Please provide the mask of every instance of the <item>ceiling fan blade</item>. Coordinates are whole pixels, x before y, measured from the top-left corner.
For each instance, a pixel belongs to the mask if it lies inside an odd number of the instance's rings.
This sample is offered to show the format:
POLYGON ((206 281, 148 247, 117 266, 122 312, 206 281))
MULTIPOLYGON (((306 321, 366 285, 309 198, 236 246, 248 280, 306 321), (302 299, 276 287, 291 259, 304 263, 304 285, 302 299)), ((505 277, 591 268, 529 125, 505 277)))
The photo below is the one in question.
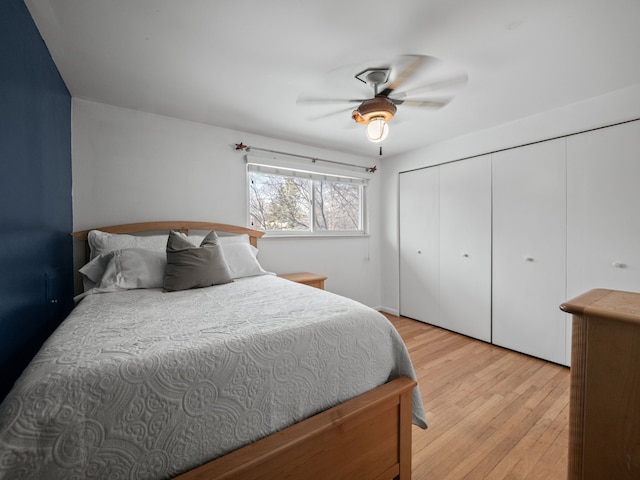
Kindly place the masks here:
POLYGON ((323 114, 310 117, 307 117, 307 120, 313 121, 318 120, 347 112, 351 112, 353 109, 353 107, 348 107, 350 108, 346 108, 326 113, 323 114))
POLYGON ((396 92, 395 96, 400 98, 417 94, 420 94, 432 91, 444 89, 450 87, 455 87, 465 85, 468 81, 468 77, 466 74, 462 74, 430 82, 414 88, 410 90, 402 92, 396 92))
POLYGON ((326 98, 304 97, 299 97, 296 102, 298 104, 327 104, 334 103, 332 104, 339 103, 361 103, 367 99, 346 99, 326 98))
POLYGON ((449 98, 444 99, 424 100, 393 100, 393 103, 397 105, 413 106, 417 106, 435 108, 441 108, 447 105, 454 98, 449 98))
POLYGON ((410 55, 406 57, 412 57, 413 59, 395 78, 379 95, 388 97, 391 93, 399 87, 409 78, 413 75, 415 71, 423 67, 430 61, 436 59, 433 57, 422 55, 410 55))

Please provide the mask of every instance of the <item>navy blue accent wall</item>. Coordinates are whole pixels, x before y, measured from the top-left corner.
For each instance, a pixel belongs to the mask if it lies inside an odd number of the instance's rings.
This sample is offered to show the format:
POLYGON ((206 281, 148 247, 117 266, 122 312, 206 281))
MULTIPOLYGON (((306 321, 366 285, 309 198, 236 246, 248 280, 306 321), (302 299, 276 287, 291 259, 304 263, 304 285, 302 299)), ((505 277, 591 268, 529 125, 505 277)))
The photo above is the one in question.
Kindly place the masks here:
POLYGON ((71 133, 71 97, 25 5, 23 0, 0 0, 0 400, 4 398, 16 379, 50 333, 73 308, 73 244, 70 234, 72 226, 71 133))

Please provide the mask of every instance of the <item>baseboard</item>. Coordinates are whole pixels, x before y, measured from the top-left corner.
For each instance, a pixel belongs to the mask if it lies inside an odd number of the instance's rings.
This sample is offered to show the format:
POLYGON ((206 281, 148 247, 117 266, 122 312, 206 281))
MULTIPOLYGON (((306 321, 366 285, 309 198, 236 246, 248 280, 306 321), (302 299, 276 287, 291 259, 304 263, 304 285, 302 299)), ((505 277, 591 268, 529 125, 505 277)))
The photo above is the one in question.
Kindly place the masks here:
POLYGON ((399 312, 397 309, 387 308, 389 307, 378 306, 380 307, 375 307, 376 310, 387 313, 397 316, 399 316, 399 312))

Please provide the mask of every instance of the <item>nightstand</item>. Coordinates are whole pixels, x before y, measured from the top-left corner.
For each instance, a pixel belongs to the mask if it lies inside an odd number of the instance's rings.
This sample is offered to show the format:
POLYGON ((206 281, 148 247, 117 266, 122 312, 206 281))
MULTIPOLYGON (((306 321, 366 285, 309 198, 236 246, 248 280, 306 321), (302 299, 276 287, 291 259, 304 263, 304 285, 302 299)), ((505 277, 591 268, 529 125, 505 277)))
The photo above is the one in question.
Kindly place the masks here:
POLYGON ((308 272, 301 272, 299 273, 283 274, 279 275, 279 277, 292 281, 310 286, 321 289, 324 289, 324 282, 328 277, 308 272))

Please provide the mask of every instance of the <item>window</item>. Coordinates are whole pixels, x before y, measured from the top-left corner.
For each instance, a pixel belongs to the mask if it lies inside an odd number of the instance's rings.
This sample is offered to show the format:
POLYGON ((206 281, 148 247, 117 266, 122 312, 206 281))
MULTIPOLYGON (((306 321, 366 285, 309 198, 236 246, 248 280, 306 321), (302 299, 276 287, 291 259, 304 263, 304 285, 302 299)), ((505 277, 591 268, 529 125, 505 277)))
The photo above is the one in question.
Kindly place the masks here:
POLYGON ((294 234, 364 234, 364 200, 366 185, 366 179, 323 174, 299 170, 254 164, 248 164, 249 204, 250 225, 254 228, 275 232, 294 234))

